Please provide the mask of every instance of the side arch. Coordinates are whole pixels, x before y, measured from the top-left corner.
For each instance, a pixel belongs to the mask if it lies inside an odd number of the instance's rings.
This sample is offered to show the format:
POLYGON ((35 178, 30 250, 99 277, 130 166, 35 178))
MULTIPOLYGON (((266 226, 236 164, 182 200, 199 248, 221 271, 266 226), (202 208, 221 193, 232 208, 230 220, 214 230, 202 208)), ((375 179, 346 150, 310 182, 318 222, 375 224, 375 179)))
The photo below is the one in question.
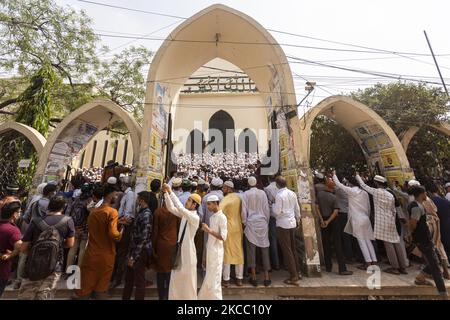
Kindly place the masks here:
POLYGON ((18 122, 11 121, 0 124, 0 135, 4 133, 12 130, 17 132, 21 134, 27 138, 32 144, 37 153, 40 154, 43 150, 46 143, 46 140, 44 136, 34 128, 18 122))
POLYGON ((138 161, 138 156, 140 148, 141 128, 132 115, 125 111, 120 106, 109 100, 95 100, 82 106, 67 116, 56 128, 50 135, 44 148, 39 158, 38 165, 33 182, 35 184, 45 181, 47 177, 54 176, 58 176, 73 159, 94 136, 98 132, 106 128, 111 124, 118 121, 123 122, 129 131, 133 147, 134 155, 133 164, 136 165, 138 161))
MULTIPOLYGON (((410 143, 415 135, 420 129, 419 127, 413 126, 407 130, 401 133, 400 136, 401 143, 406 153, 410 143)), ((450 137, 450 124, 446 122, 440 122, 439 124, 433 125, 429 125, 429 126, 450 137)))
POLYGON ((324 115, 331 119, 335 120, 349 132, 361 146, 364 154, 369 163, 377 159, 383 165, 382 169, 389 179, 389 171, 400 170, 403 172, 410 172, 410 166, 404 149, 400 141, 390 126, 375 112, 367 106, 357 101, 345 96, 333 96, 323 100, 304 115, 299 121, 302 151, 301 153, 301 161, 304 165, 309 166, 310 156, 310 148, 311 126, 316 117, 320 115, 324 115), (393 156, 397 158, 392 161, 393 156))

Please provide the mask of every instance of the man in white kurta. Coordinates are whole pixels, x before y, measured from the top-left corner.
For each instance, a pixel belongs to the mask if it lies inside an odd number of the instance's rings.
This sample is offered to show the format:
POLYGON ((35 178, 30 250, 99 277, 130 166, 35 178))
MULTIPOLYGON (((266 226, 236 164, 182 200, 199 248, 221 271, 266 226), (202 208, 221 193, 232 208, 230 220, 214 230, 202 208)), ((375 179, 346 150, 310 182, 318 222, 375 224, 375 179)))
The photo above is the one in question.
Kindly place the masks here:
POLYGON ((224 254, 223 242, 227 239, 227 219, 219 207, 219 198, 215 195, 207 197, 207 204, 208 208, 213 214, 210 218, 210 225, 203 223, 202 225, 202 229, 208 236, 208 240, 206 250, 206 274, 202 285, 198 295, 198 300, 222 300, 222 287, 221 285, 222 269, 224 254))
POLYGON ((349 204, 348 209, 348 219, 344 231, 345 232, 352 235, 357 239, 365 261, 365 265, 359 269, 366 269, 369 265, 377 263, 377 259, 373 245, 371 240, 375 240, 370 218, 370 201, 367 192, 363 190, 356 185, 357 182, 352 183, 352 179, 348 179, 351 186, 346 186, 341 183, 335 173, 333 175, 333 180, 337 188, 343 190, 348 196, 348 200, 349 204))
POLYGON ((181 245, 181 264, 178 269, 172 270, 169 287, 169 300, 197 300, 197 259, 194 238, 199 225, 199 217, 196 210, 201 203, 201 196, 192 193, 184 207, 178 198, 167 183, 163 187, 164 197, 167 209, 173 214, 181 218, 180 228, 178 234, 178 241, 180 241, 185 228, 185 233, 181 245))
POLYGON ((264 285, 268 287, 271 283, 269 275, 270 266, 269 245, 269 227, 270 211, 267 197, 264 191, 255 187, 257 182, 255 177, 250 177, 248 180, 248 184, 250 189, 245 192, 242 197, 242 221, 245 227, 244 233, 246 237, 247 259, 247 264, 251 271, 252 275, 250 282, 253 286, 257 287, 256 272, 256 248, 260 248, 265 276, 264 285))
POLYGON ((377 188, 373 188, 366 185, 359 175, 357 173, 356 178, 362 189, 363 189, 373 196, 375 218, 374 235, 375 239, 382 240, 384 244, 391 267, 383 271, 396 275, 401 274, 407 274, 406 270, 407 266, 407 259, 403 245, 400 241, 400 237, 396 227, 396 221, 395 221, 397 213, 395 207, 395 199, 393 195, 385 189, 387 180, 381 176, 377 175, 373 178, 377 188))

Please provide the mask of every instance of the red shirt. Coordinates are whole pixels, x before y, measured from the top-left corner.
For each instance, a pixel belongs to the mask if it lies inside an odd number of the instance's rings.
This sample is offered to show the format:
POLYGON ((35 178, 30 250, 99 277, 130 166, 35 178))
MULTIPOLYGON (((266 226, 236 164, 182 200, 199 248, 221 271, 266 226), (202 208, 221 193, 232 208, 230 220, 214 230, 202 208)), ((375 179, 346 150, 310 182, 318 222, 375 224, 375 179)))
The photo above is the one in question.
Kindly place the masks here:
MULTIPOLYGON (((13 251, 15 243, 20 240, 22 236, 20 230, 13 224, 8 221, 0 221, 0 255, 4 254, 8 250, 13 251)), ((6 281, 9 279, 11 271, 12 259, 4 261, 0 259, 0 281, 6 281)))

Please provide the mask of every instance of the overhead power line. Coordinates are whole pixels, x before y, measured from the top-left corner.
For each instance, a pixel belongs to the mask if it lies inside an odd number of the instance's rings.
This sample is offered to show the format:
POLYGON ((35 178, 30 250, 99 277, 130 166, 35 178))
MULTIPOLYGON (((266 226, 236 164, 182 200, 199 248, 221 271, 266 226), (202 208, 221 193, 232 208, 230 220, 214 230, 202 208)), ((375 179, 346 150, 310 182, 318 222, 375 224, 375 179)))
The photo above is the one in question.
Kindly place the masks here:
MULTIPOLYGON (((349 51, 351 52, 378 53, 382 53, 398 55, 403 55, 424 56, 429 58, 430 54, 425 53, 405 52, 393 50, 382 49, 359 45, 349 43, 330 40, 289 32, 272 29, 266 29, 269 31, 303 38, 337 44, 340 45, 355 47, 362 49, 366 49, 370 51, 355 50, 357 51, 349 51)), ((118 9, 136 12, 154 15, 173 18, 185 20, 189 18, 185 17, 174 15, 156 12, 126 7, 108 4, 108 3, 83 0, 77 0, 80 2, 103 6, 118 9)), ((435 56, 450 56, 450 52, 449 54, 441 54, 435 56)), ((427 63, 423 61, 417 60, 424 63, 427 63)))

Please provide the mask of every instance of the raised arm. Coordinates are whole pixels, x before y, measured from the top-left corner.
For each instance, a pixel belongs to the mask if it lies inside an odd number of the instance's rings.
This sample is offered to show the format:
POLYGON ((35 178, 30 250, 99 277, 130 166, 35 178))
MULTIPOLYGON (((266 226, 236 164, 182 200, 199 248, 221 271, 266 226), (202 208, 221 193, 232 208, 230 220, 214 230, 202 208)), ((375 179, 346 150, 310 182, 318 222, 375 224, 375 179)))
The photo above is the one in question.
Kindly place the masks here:
POLYGON ((360 177, 358 173, 356 176, 356 179, 360 185, 362 189, 363 189, 367 192, 373 195, 376 191, 377 189, 370 187, 364 183, 364 182, 361 177, 360 177))
POLYGON ((197 228, 199 225, 200 219, 196 211, 192 211, 185 208, 180 201, 176 195, 172 192, 170 192, 170 198, 181 216, 188 220, 189 223, 196 226, 197 228))
POLYGON ((164 193, 165 204, 169 212, 170 212, 180 218, 182 218, 183 217, 181 213, 179 212, 178 208, 176 208, 171 198, 167 192, 164 193))
POLYGON ((342 184, 339 180, 335 173, 334 175, 333 173, 333 180, 336 185, 337 188, 341 189, 348 195, 352 195, 354 194, 354 190, 351 188, 342 184))

